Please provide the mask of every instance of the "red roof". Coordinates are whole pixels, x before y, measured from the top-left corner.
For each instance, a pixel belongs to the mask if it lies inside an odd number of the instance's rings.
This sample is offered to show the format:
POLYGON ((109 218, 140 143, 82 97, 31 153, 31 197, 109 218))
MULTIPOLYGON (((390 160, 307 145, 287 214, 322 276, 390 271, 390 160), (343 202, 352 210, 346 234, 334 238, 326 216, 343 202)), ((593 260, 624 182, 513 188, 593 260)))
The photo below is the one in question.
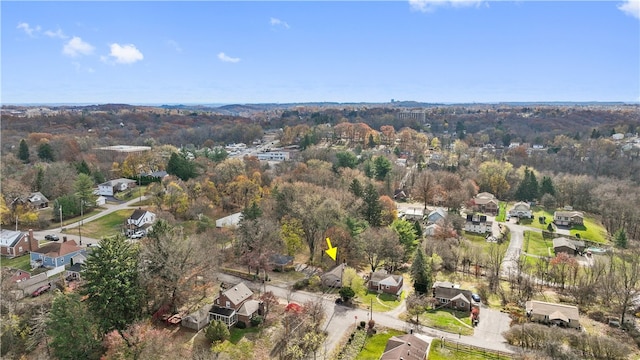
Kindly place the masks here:
POLYGON ((292 303, 294 302, 290 303, 285 307, 285 311, 292 311, 298 313, 302 311, 302 306, 296 303, 292 303))

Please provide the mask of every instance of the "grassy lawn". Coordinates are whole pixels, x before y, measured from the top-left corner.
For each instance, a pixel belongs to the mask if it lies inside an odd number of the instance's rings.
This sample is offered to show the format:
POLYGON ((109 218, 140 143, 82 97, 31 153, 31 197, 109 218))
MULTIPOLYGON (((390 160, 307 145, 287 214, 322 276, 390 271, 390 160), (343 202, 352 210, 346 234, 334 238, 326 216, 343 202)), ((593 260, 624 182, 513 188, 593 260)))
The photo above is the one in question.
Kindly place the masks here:
POLYGON ((356 360, 375 360, 379 359, 383 352, 386 346, 388 340, 390 337, 406 334, 403 332, 391 329, 387 329, 376 334, 366 339, 365 344, 363 348, 360 352, 356 358, 356 360))
POLYGON ((434 339, 431 344, 428 356, 429 359, 440 360, 456 359, 461 360, 474 360, 497 359, 501 359, 508 360, 510 357, 499 355, 488 351, 472 349, 464 347, 458 347, 454 344, 445 342, 443 346, 440 339, 434 339))
POLYGON ((398 301, 395 296, 387 294, 381 294, 379 295, 375 292, 368 292, 365 294, 358 294, 357 298, 360 304, 360 308, 369 308, 373 303, 373 311, 380 312, 386 312, 394 309, 399 306, 401 301, 406 295, 404 291, 398 301))
POLYGON ((31 271, 30 260, 30 256, 28 254, 10 259, 3 257, 0 260, 2 267, 8 267, 12 268, 19 269, 30 272, 31 271))
POLYGON ((236 344, 243 338, 248 334, 253 334, 258 333, 260 332, 260 328, 256 327, 251 327, 244 329, 240 329, 236 327, 234 327, 230 329, 230 336, 229 341, 234 344, 236 344))
POLYGON ((553 212, 548 211, 541 207, 533 207, 533 219, 527 220, 524 219, 520 221, 520 224, 525 225, 525 221, 527 221, 526 225, 532 227, 537 228, 543 230, 547 230, 548 224, 553 222, 553 212), (539 217, 545 217, 545 222, 540 224, 539 217))
POLYGON ((495 219, 496 219, 497 222, 504 222, 506 219, 506 205, 508 205, 504 202, 499 202, 499 212, 495 219))
POLYGON ((119 200, 128 201, 140 196, 144 195, 146 190, 147 186, 141 186, 133 189, 129 189, 125 191, 116 193, 114 197, 119 200))
POLYGON ((542 234, 537 232, 531 231, 524 231, 524 244, 523 251, 529 254, 541 256, 553 256, 553 245, 551 240, 547 240, 543 239, 542 234), (551 248, 551 253, 550 255, 549 248, 551 248))
MULTIPOLYGON (((116 235, 121 233, 124 222, 131 214, 133 210, 127 209, 121 210, 109 214, 94 221, 84 224, 82 228, 82 234, 88 237, 99 239, 116 235)), ((78 233, 78 229, 72 229, 64 233, 74 234, 74 235, 78 233)))
POLYGON ((603 226, 595 221, 593 218, 584 217, 584 225, 578 226, 573 226, 570 230, 571 235, 576 236, 576 234, 580 234, 580 238, 600 243, 607 243, 607 233, 603 226))
POLYGON ((456 334, 469 335, 473 335, 474 330, 471 326, 471 321, 468 313, 446 309, 440 309, 438 310, 430 310, 420 315, 420 322, 427 326, 456 334), (461 321, 468 326, 463 325, 460 321, 461 321))

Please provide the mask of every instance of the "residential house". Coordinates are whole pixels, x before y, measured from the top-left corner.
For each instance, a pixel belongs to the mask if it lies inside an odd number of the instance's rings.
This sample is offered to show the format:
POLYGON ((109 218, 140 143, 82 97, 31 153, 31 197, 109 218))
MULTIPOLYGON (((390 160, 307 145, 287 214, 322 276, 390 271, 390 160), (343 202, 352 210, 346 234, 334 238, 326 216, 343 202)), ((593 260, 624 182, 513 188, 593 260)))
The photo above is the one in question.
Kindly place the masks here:
POLYGON ((281 254, 275 254, 271 256, 270 261, 273 270, 276 271, 284 272, 287 267, 289 267, 293 266, 293 263, 294 257, 281 254))
POLYGON ((526 302, 525 309, 527 317, 532 321, 547 324, 580 329, 579 309, 576 306, 552 303, 532 300, 526 302))
POLYGON ((95 205, 96 206, 101 206, 106 204, 106 198, 103 196, 99 196, 96 198, 95 205))
POLYGON ((216 228, 235 227, 237 227, 242 219, 242 212, 238 212, 222 218, 216 220, 216 228))
POLYGON ((554 223, 559 226, 564 226, 583 225, 584 219, 584 214, 579 211, 554 211, 554 223))
POLYGON ((466 219, 464 230, 468 232, 483 234, 492 232, 492 228, 493 222, 487 220, 487 216, 479 214, 467 214, 466 219))
POLYGON ((433 224, 439 221, 439 220, 443 220, 447 217, 447 213, 445 209, 440 207, 439 207, 427 214, 427 223, 429 224, 433 224))
POLYGON ((368 283, 368 287, 370 291, 375 291, 379 293, 384 293, 393 295, 400 296, 403 290, 403 275, 394 275, 390 274, 383 270, 371 273, 368 283))
POLYGON ((31 205, 34 208, 40 209, 49 207, 49 201, 42 193, 38 192, 33 192, 35 193, 31 193, 27 200, 31 205))
POLYGON ((347 264, 342 263, 341 264, 326 272, 320 276, 322 284, 329 287, 340 288, 342 287, 342 277, 347 264))
POLYGON ((562 252, 566 253, 570 255, 576 255, 583 252, 586 246, 584 241, 576 240, 569 239, 564 237, 553 238, 553 245, 554 251, 556 255, 562 252))
POLYGON ((532 218, 532 212, 530 206, 530 204, 526 202, 518 202, 514 204, 514 205, 508 212, 509 216, 513 217, 524 218, 532 218))
POLYGON ((49 283, 49 279, 46 272, 44 272, 34 275, 29 278, 24 280, 17 283, 18 291, 12 294, 16 299, 20 299, 31 294, 40 287, 49 283))
POLYGON ((470 312, 472 307, 475 303, 471 297, 472 293, 470 290, 461 289, 459 285, 448 282, 443 282, 437 281, 432 285, 433 297, 437 299, 440 304, 440 307, 445 306, 455 310, 470 312))
POLYGON ((206 305, 201 308, 185 317, 181 318, 181 326, 197 331, 199 331, 209 325, 210 321, 210 310, 212 309, 212 305, 206 305))
POLYGON ((220 320, 229 327, 234 326, 237 322, 242 322, 246 327, 250 326, 250 321, 254 316, 262 314, 263 310, 261 301, 253 300, 253 292, 242 282, 238 284, 230 287, 224 291, 221 288, 219 296, 214 302, 214 304, 209 313, 210 314, 209 321, 216 320, 220 320))
POLYGON ((108 181, 98 185, 97 195, 108 196, 114 196, 118 192, 124 191, 131 187, 134 187, 136 183, 136 180, 121 178, 119 179, 116 179, 108 181))
POLYGON ((289 152, 283 151, 269 151, 261 153, 257 154, 258 160, 265 161, 285 161, 289 160, 290 156, 289 152))
POLYGON ((1 229, 0 232, 0 254, 7 257, 11 258, 19 256, 31 251, 38 250, 39 244, 33 235, 33 231, 30 228, 29 233, 26 233, 5 229, 1 229))
POLYGON ((402 210, 402 212, 401 217, 405 219, 405 220, 414 221, 422 221, 424 217, 424 209, 422 208, 407 208, 402 210))
POLYGON ((156 215, 152 212, 139 208, 138 207, 126 221, 126 226, 127 230, 131 233, 139 230, 148 231, 151 226, 156 220, 156 215))
POLYGON ((433 224, 427 225, 424 229, 423 234, 426 236, 435 236, 436 233, 440 227, 440 225, 435 223, 433 224))
POLYGON ((407 334, 399 336, 393 336, 388 340, 384 351, 379 360, 396 360, 400 359, 407 360, 423 360, 427 359, 427 356, 430 342, 428 337, 420 334, 407 334))
POLYGON ((36 250, 31 252, 30 257, 31 265, 33 268, 41 266, 52 268, 71 264, 71 258, 80 253, 86 256, 86 249, 78 246, 74 240, 63 240, 63 242, 52 242, 47 244, 36 250))
POLYGON ((68 281, 77 280, 81 280, 81 273, 83 270, 83 265, 86 261, 86 256, 82 253, 78 253, 71 258, 71 266, 66 269, 65 279, 68 281))
MULTIPOLYGON (((394 192, 394 200, 399 201, 404 201, 408 198, 407 193, 404 189, 396 189, 394 192)), ((421 218, 420 220, 422 220, 421 218)))
POLYGON ((162 179, 167 176, 168 176, 168 173, 166 171, 162 170, 160 171, 155 171, 144 175, 144 176, 153 178, 158 179, 162 179))
POLYGON ((473 200, 474 205, 477 207, 478 211, 495 215, 499 212, 499 202, 493 194, 487 192, 483 192, 476 195, 473 200))

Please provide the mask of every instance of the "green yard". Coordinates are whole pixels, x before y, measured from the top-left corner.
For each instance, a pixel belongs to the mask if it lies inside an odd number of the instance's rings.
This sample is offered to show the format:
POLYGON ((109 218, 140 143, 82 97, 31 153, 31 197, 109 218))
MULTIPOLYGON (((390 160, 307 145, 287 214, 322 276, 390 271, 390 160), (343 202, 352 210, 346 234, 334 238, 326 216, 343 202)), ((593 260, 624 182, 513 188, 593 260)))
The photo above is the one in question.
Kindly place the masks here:
POLYGON ((424 313, 419 316, 420 323, 426 326, 435 328, 455 334, 472 335, 474 331, 471 325, 470 315, 465 312, 457 311, 446 309, 440 309, 438 310, 430 310, 424 313))
POLYGON ((578 226, 573 226, 570 230, 571 235, 576 236, 578 233, 581 239, 589 240, 595 242, 602 243, 606 243, 608 238, 607 233, 603 226, 592 218, 585 217, 584 221, 584 225, 578 226))
POLYGON ((458 346, 450 342, 444 341, 444 345, 440 339, 434 339, 431 343, 428 359, 433 360, 447 360, 451 359, 464 360, 482 360, 491 359, 508 360, 510 357, 491 352, 486 350, 474 349, 463 346, 458 346))
POLYGON ((497 222, 504 222, 506 219, 506 205, 508 205, 504 202, 499 202, 499 212, 495 219, 496 219, 497 222))
POLYGON ((386 312, 394 309, 400 305, 402 299, 406 296, 406 292, 404 290, 400 297, 400 299, 396 299, 396 296, 388 294, 380 294, 373 292, 368 292, 365 294, 358 294, 357 299, 360 305, 359 307, 368 309, 373 303, 373 311, 378 312, 386 312))
MULTIPOLYGON (((229 341, 234 344, 237 344, 243 337, 244 339, 247 334, 255 334, 260 332, 261 328, 257 327, 251 327, 243 329, 238 328, 233 326, 230 330, 230 336, 229 341)), ((248 340, 252 341, 252 338, 248 340)))
POLYGON ((540 256, 553 256, 553 245, 551 240, 545 240, 540 232, 528 231, 524 231, 524 242, 523 251, 528 254, 540 256))
POLYGON ((364 346, 356 358, 356 360, 375 360, 379 359, 383 352, 386 346, 387 342, 391 337, 406 334, 403 332, 391 329, 386 329, 366 339, 364 346))
POLYGON ((7 267, 16 269, 20 269, 26 271, 31 271, 30 260, 30 256, 28 254, 17 257, 11 259, 3 257, 0 258, 0 262, 2 267, 7 267))
MULTIPOLYGON (((125 220, 132 214, 132 210, 128 209, 124 209, 109 214, 94 221, 86 223, 82 226, 82 234, 87 237, 99 239, 116 235, 120 233, 121 235, 125 220)), ((78 229, 74 228, 64 232, 65 233, 74 235, 78 234, 78 229)))

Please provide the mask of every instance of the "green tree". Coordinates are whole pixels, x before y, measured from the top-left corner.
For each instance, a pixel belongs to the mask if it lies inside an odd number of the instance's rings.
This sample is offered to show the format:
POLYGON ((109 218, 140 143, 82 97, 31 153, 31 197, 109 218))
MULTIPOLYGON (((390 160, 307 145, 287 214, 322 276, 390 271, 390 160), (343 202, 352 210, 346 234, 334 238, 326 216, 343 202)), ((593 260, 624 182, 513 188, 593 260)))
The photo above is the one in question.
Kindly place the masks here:
POLYGON ((29 159, 30 155, 29 152, 29 148, 25 140, 26 139, 22 139, 19 144, 18 158, 24 163, 29 163, 29 159))
POLYGON ((252 201, 251 204, 242 211, 242 219, 250 220, 254 220, 262 216, 262 210, 256 201, 252 201))
POLYGON ((88 296, 87 301, 89 309, 96 319, 103 333, 113 330, 123 330, 141 316, 143 305, 143 291, 139 281, 139 250, 137 245, 129 242, 122 236, 115 236, 101 240, 101 247, 95 249, 88 255, 83 276, 86 282, 81 291, 82 294, 88 296))
POLYGON ((93 207, 95 205, 95 201, 97 197, 94 193, 94 184, 93 179, 91 176, 84 173, 80 173, 76 179, 74 185, 74 189, 76 197, 81 201, 85 209, 93 207))
POLYGON ((349 187, 349 190, 357 197, 362 197, 364 193, 362 185, 359 180, 354 178, 349 187))
POLYGON ((61 214, 63 219, 76 216, 80 214, 80 203, 75 195, 66 195, 58 198, 54 201, 53 214, 54 217, 57 222, 61 221, 60 216, 61 214), (60 207, 62 207, 62 211, 60 211, 60 207))
POLYGON ((409 254, 414 251, 416 245, 417 234, 416 234, 414 225, 410 222, 406 220, 402 219, 396 219, 391 223, 390 227, 398 234, 400 242, 405 248, 405 253, 409 254))
POLYGON ((515 196, 517 200, 522 201, 532 201, 538 198, 539 186, 534 172, 527 167, 524 171, 524 177, 517 188, 515 196))
POLYGON ((346 287, 342 287, 339 291, 339 295, 341 296, 341 298, 348 302, 349 301, 354 297, 355 297, 355 291, 350 287, 344 286, 346 287))
POLYGON ((77 174, 82 174, 91 175, 91 171, 87 163, 83 158, 81 161, 76 164, 76 171, 79 173, 77 174))
POLYGON ((80 301, 79 295, 73 293, 69 294, 57 293, 54 299, 47 324, 47 333, 51 339, 49 345, 55 358, 72 360, 81 359, 99 359, 101 354, 101 346, 99 332, 92 319, 84 303, 80 301))
POLYGON ((182 180, 186 181, 197 176, 196 168, 194 163, 190 161, 180 154, 173 152, 168 162, 166 170, 168 174, 175 175, 182 180))
POLYGON ((336 152, 337 163, 336 161, 336 165, 339 169, 341 167, 352 168, 352 169, 356 167, 358 163, 358 160, 356 156, 353 152, 349 151, 341 151, 337 153, 336 152))
POLYGON ((281 227, 280 234, 283 241, 286 247, 288 256, 294 256, 303 246, 304 232, 300 220, 295 218, 285 217, 281 222, 281 227))
POLYGON ((43 142, 45 143, 40 144, 38 148, 37 153, 39 158, 44 161, 53 162, 55 161, 53 153, 53 150, 51 146, 48 142, 43 142))
POLYGON ((39 191, 41 191, 43 187, 45 173, 43 168, 41 166, 37 166, 37 170, 36 177, 34 183, 34 190, 39 191))
POLYGON ((374 159, 375 174, 375 178, 380 181, 384 180, 391 171, 392 165, 390 160, 384 156, 379 156, 374 159))
POLYGON ((619 228, 614 235, 614 241, 616 246, 620 248, 627 248, 628 244, 628 240, 627 237, 626 232, 623 228, 619 228))
POLYGON ((555 188, 554 186, 551 178, 547 176, 543 176, 540 186, 539 194, 541 197, 545 194, 549 194, 553 196, 555 196, 555 188))
POLYGON ((362 214, 364 218, 369 224, 369 225, 374 227, 380 225, 382 220, 382 206, 379 200, 379 195, 373 184, 369 183, 365 189, 363 198, 364 202, 362 210, 362 214))
POLYGON ((206 339, 210 341, 211 343, 222 342, 230 338, 230 333, 228 327, 222 321, 216 320, 212 320, 209 325, 205 329, 205 335, 206 339))
POLYGON ((410 270, 410 272, 414 282, 414 288, 417 293, 423 294, 428 292, 431 287, 433 282, 432 277, 431 265, 427 263, 427 258, 425 253, 422 247, 418 247, 415 252, 414 258, 410 270))

